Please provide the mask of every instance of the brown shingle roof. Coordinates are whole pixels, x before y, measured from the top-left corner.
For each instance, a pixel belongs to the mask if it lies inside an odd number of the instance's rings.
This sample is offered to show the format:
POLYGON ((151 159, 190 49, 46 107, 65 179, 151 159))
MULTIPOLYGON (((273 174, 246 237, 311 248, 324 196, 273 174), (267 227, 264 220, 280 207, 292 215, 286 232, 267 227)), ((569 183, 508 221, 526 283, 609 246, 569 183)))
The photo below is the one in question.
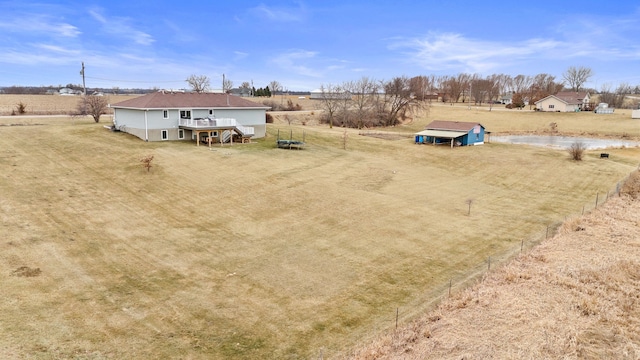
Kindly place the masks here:
POLYGON ((139 97, 112 104, 111 107, 144 109, 193 108, 248 108, 267 109, 270 108, 257 103, 237 96, 217 93, 187 93, 179 92, 173 93, 160 91, 158 92, 150 93, 139 97))
POLYGON ((587 97, 588 93, 586 92, 580 92, 565 91, 561 92, 558 92, 555 96, 569 104, 575 105, 576 104, 582 104, 585 98, 587 97))
POLYGON ((441 120, 434 120, 425 127, 425 129, 430 130, 444 130, 459 131, 463 131, 467 132, 473 129, 477 125, 483 126, 481 124, 473 122, 448 121, 441 120))

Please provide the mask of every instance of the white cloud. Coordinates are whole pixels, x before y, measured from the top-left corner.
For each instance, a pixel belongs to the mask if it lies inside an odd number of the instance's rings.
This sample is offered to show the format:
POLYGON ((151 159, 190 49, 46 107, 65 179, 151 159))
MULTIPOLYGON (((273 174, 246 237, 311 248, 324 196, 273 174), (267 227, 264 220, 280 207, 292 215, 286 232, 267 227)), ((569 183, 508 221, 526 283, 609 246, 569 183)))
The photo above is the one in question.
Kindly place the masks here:
POLYGON ((306 16, 306 12, 304 7, 300 3, 297 8, 282 8, 270 7, 266 5, 262 4, 258 6, 250 9, 250 13, 251 13, 258 17, 277 22, 300 22, 304 20, 306 16))
POLYGON ((44 35, 55 37, 60 37, 73 38, 78 36, 82 33, 77 27, 68 23, 57 21, 45 14, 31 14, 22 14, 17 18, 29 20, 25 20, 0 21, 0 29, 9 32, 18 32, 22 34, 27 33, 37 33, 44 35))
POLYGON ((271 61, 284 70, 286 70, 301 75, 313 77, 318 77, 322 76, 322 72, 317 70, 317 66, 311 66, 310 62, 316 58, 317 53, 312 51, 302 50, 294 50, 289 52, 285 52, 278 55, 271 61))
POLYGON ((129 18, 119 17, 112 17, 114 18, 107 17, 103 14, 101 9, 94 9, 89 10, 89 14, 102 25, 102 31, 108 34, 130 40, 139 45, 150 45, 155 42, 154 38, 149 34, 143 31, 137 29, 130 25, 131 20, 129 18))

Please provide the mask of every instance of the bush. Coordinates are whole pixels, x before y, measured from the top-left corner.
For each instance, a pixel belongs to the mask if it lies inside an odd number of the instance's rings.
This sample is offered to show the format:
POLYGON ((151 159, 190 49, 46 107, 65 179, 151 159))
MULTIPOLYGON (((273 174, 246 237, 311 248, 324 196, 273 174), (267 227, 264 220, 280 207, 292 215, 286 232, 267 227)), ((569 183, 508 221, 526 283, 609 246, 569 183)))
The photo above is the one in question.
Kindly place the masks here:
POLYGON ((18 114, 24 114, 26 113, 26 109, 27 105, 21 102, 16 105, 16 109, 18 114))
POLYGON ((271 114, 267 113, 266 114, 266 123, 273 123, 274 121, 273 116, 271 114))
POLYGON ((577 141, 577 142, 572 143, 568 151, 572 159, 573 160, 577 161, 581 161, 583 158, 584 153, 586 149, 586 146, 581 142, 577 141))

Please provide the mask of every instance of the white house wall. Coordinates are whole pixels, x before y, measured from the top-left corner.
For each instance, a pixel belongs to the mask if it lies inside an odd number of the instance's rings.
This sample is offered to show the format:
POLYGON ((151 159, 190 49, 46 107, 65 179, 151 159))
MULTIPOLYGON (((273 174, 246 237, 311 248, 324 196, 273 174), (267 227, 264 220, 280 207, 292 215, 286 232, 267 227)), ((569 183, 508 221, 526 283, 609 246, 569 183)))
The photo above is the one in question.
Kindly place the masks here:
MULTIPOLYGON (((204 118, 209 116, 209 109, 185 109, 141 110, 114 108, 114 122, 117 128, 143 139, 147 136, 149 141, 161 140, 160 136, 161 130, 167 130, 171 141, 178 138, 178 126, 180 110, 190 110, 192 118, 204 118), (168 110, 168 118, 164 119, 164 110, 168 110)), ((214 116, 220 118, 235 118, 240 125, 254 127, 254 137, 259 138, 266 136, 265 109, 214 109, 214 116)))
POLYGON ((551 97, 547 99, 542 101, 537 104, 540 111, 555 112, 559 112, 557 111, 563 112, 567 111, 567 107, 566 109, 567 104, 558 99, 554 97, 551 97), (550 105, 553 105, 553 108, 550 108, 550 105))

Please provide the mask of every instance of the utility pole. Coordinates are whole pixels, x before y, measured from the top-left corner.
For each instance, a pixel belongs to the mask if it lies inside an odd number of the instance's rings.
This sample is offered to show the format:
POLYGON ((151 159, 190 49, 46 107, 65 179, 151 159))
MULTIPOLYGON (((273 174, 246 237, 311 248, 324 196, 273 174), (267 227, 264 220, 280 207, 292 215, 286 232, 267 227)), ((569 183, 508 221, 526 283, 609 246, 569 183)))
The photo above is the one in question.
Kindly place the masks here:
POLYGON ((82 67, 80 73, 82 75, 83 87, 83 114, 81 115, 86 115, 87 111, 86 109, 87 105, 86 92, 85 73, 85 66, 83 61, 82 63, 82 67))
POLYGON ((82 77, 83 86, 83 90, 85 96, 86 95, 86 91, 85 74, 85 66, 83 61, 82 63, 82 67, 80 73, 82 77))
POLYGON ((223 72, 222 77, 222 92, 225 93, 226 93, 225 88, 225 75, 223 72))

